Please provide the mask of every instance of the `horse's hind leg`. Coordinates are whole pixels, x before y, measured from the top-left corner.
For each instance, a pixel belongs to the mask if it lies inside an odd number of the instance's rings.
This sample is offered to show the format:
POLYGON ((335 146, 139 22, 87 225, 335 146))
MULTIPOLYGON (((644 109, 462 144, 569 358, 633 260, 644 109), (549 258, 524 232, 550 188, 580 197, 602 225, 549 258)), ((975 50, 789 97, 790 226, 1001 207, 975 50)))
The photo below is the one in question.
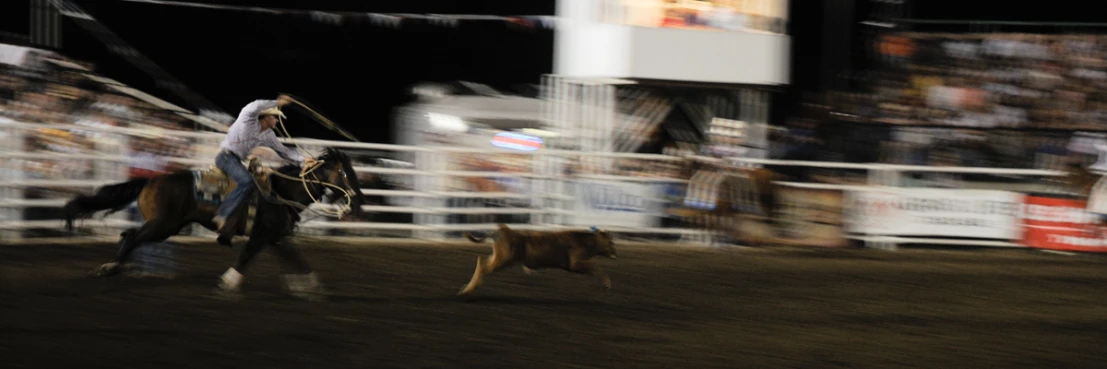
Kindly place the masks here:
POLYGON ((161 242, 178 233, 184 225, 177 222, 162 221, 158 219, 155 219, 146 223, 133 234, 129 243, 122 245, 116 256, 115 262, 122 263, 128 262, 134 249, 143 244, 153 242, 161 242))
MULTIPOLYGON (((121 265, 116 262, 110 262, 101 265, 88 274, 91 276, 110 276, 118 274, 121 270, 121 265)), ((121 231, 119 243, 121 249, 131 244, 133 238, 140 228, 131 228, 121 231)))
POLYGON ((121 238, 120 247, 113 261, 102 265, 93 273, 98 276, 109 276, 117 274, 121 271, 121 266, 128 261, 134 249, 147 242, 159 242, 164 240, 177 233, 181 229, 182 225, 163 221, 156 219, 145 222, 141 227, 136 230, 128 230, 123 233, 121 238))

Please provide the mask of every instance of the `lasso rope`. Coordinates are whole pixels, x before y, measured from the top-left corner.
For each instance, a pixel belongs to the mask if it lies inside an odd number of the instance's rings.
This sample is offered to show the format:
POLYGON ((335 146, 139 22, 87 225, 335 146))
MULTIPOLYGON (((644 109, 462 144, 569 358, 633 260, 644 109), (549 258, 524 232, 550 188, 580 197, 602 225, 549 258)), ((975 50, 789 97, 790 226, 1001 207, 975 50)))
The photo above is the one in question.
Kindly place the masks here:
POLYGON ((355 142, 361 142, 353 136, 342 129, 336 124, 317 112, 305 103, 295 98, 294 95, 283 93, 283 95, 288 97, 293 102, 300 106, 310 113, 315 119, 325 127, 355 142))
MULTIPOLYGON (((293 143, 296 148, 306 156, 316 160, 312 165, 306 165, 302 167, 298 178, 286 175, 275 171, 271 171, 272 174, 282 178, 301 182, 309 196, 315 204, 324 205, 320 200, 315 197, 308 185, 310 183, 323 185, 343 194, 346 200, 346 204, 342 205, 338 205, 336 210, 320 209, 322 213, 308 207, 302 208, 322 216, 332 216, 337 218, 341 218, 352 210, 352 198, 351 193, 344 188, 336 185, 319 180, 313 172, 324 164, 324 160, 318 160, 316 156, 298 144, 288 132, 283 122, 283 119, 278 114, 277 119, 279 124, 280 130, 289 141, 293 143), (314 179, 307 179, 307 175, 311 175, 314 179)), ((284 94, 292 101, 309 111, 318 119, 322 120, 324 124, 334 126, 334 124, 322 116, 306 105, 289 95, 284 94)), ((347 133, 339 131, 343 134, 352 139, 347 133)))

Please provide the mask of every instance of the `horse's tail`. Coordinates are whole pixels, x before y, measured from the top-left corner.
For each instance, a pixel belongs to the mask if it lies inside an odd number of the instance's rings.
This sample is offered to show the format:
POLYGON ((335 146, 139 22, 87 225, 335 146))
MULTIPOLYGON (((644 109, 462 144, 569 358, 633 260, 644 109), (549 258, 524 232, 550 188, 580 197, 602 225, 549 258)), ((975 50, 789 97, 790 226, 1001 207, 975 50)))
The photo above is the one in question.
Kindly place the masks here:
POLYGON ((138 198, 149 179, 145 178, 137 178, 125 182, 101 187, 93 195, 79 195, 65 204, 64 209, 67 231, 72 232, 74 219, 86 217, 99 211, 110 209, 109 214, 123 209, 138 198))

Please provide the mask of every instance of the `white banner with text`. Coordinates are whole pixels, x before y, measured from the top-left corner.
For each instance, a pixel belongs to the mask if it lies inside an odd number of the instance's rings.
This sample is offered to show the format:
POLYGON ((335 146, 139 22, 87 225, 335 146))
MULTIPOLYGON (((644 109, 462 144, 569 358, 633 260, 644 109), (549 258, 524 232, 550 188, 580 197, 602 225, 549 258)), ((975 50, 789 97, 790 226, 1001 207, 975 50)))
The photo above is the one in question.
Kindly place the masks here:
POLYGON ((957 237, 1013 240, 1021 237, 1020 214, 1024 195, 1016 192, 992 190, 922 189, 888 189, 867 191, 850 191, 847 196, 847 230, 852 233, 875 235, 906 236, 957 237))
POLYGON ((651 227, 659 226, 663 208, 663 201, 659 197, 659 186, 652 184, 594 180, 580 180, 575 183, 574 199, 572 207, 571 224, 584 226, 651 227))

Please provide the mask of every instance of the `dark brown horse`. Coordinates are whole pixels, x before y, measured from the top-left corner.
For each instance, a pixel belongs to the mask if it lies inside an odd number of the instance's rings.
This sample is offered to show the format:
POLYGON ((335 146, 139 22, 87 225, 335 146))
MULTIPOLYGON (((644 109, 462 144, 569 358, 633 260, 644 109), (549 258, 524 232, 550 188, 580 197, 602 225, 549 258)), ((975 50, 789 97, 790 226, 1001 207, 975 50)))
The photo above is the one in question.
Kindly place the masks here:
MULTIPOLYGON (((144 243, 162 241, 178 233, 186 225, 197 223, 210 230, 216 230, 212 221, 217 205, 196 198, 193 171, 184 170, 147 179, 142 178, 103 187, 90 196, 78 196, 65 205, 66 226, 71 232, 73 220, 104 210, 114 212, 123 209, 136 200, 145 222, 141 227, 124 231, 121 235, 120 248, 114 259, 95 270, 94 275, 107 276, 118 274, 122 265, 129 261, 132 251, 144 243)), ((258 197, 255 217, 246 247, 242 250, 234 268, 239 272, 243 272, 251 259, 265 246, 272 246, 295 274, 310 274, 311 269, 299 254, 298 249, 286 242, 286 238, 294 233, 296 224, 300 221, 299 212, 318 199, 324 198, 326 185, 298 180, 301 168, 295 165, 288 165, 277 169, 268 175, 271 191, 267 193, 255 191, 258 197)), ((359 215, 364 201, 356 175, 349 157, 334 148, 328 148, 318 158, 322 163, 306 177, 344 189, 351 203, 353 215, 359 215)))

